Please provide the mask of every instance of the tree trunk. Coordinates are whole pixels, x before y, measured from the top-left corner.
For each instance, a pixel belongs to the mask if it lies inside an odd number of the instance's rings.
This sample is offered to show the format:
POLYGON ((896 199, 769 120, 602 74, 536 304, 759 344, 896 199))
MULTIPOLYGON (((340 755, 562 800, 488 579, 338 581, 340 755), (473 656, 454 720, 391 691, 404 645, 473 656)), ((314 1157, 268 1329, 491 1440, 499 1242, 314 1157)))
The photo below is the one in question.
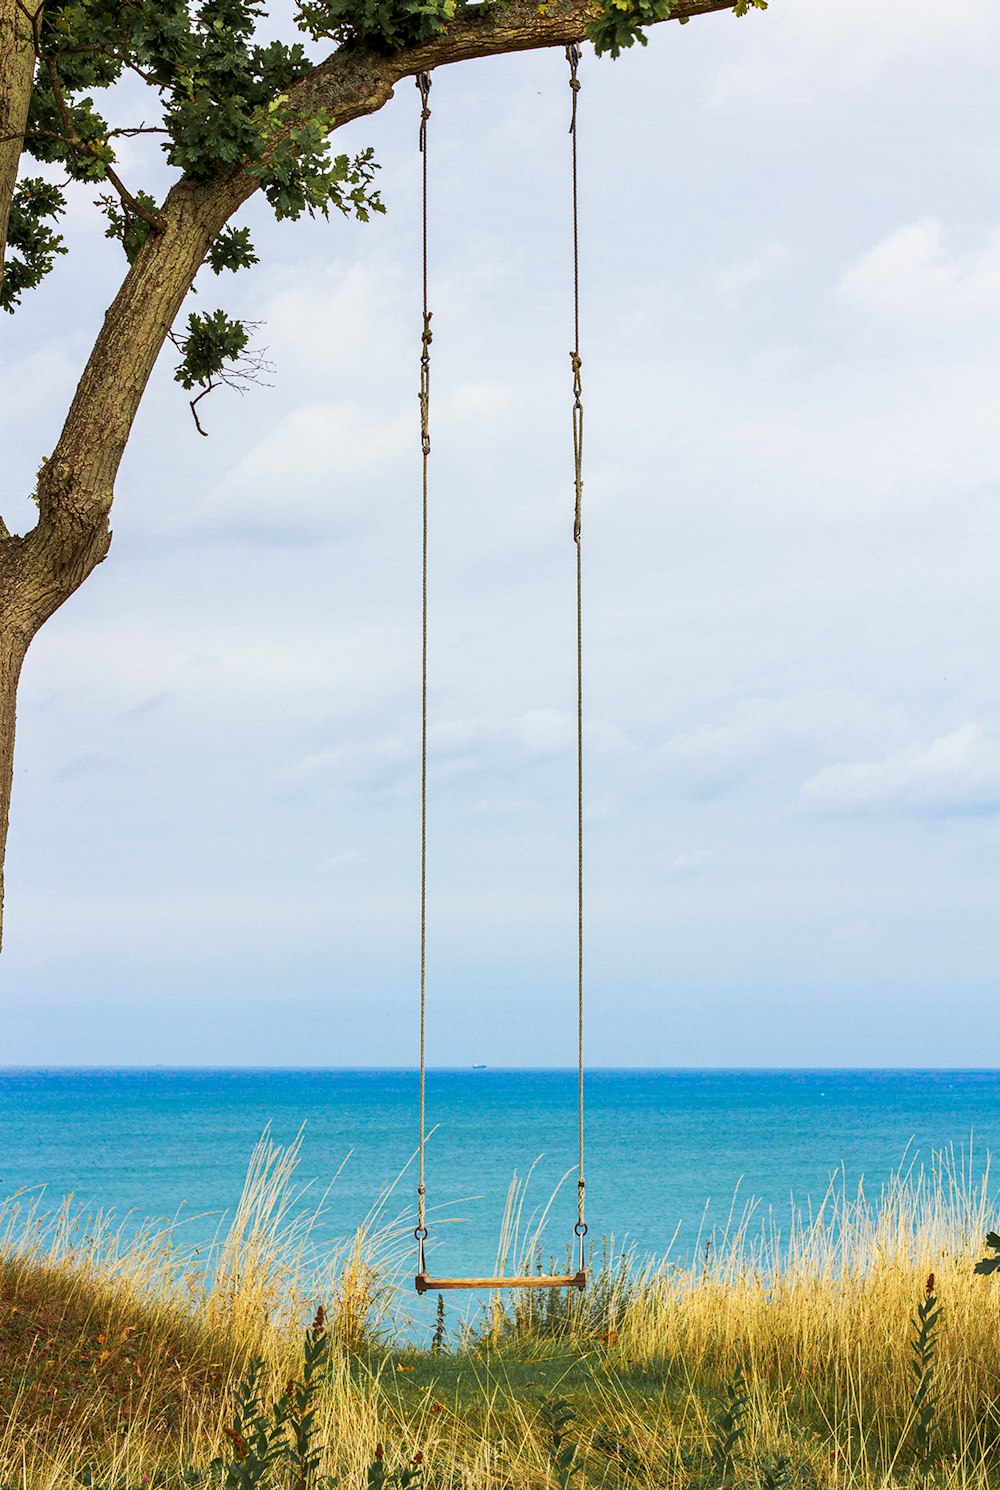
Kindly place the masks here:
MULTIPOLYGON (((9 534, 0 521, 0 867, 4 859, 11 793, 14 738, 14 698, 21 665, 31 638, 105 557, 111 544, 110 514, 114 483, 135 415, 158 354, 212 242, 236 207, 254 189, 248 180, 238 177, 209 186, 180 182, 170 193, 163 210, 164 231, 151 234, 131 267, 104 320, 54 452, 40 474, 38 492, 40 514, 38 525, 23 537, 9 534)), ((0 941, 3 927, 2 877, 0 873, 0 941)))
MULTIPOLYGON (((0 607, 0 849, 6 843, 13 771, 16 694, 20 671, 27 645, 14 627, 8 623, 5 611, 0 607)), ((0 851, 0 917, 2 912, 4 882, 3 877, 3 853, 0 851)))
POLYGON ((16 0, 0 0, 0 61, 2 65, 0 76, 0 282, 5 260, 11 196, 18 173, 24 132, 32 90, 35 56, 31 24, 16 0))
MULTIPOLYGON (((39 523, 26 536, 11 536, 0 518, 0 943, 3 925, 3 868, 12 784, 16 687, 26 650, 34 634, 106 556, 111 542, 109 519, 116 476, 137 410, 158 355, 213 241, 236 210, 259 188, 258 179, 240 170, 201 184, 181 179, 171 190, 160 214, 162 226, 147 237, 106 315, 54 452, 39 475, 39 523)), ((579 39, 597 10, 594 0, 510 0, 505 4, 464 6, 446 32, 426 43, 386 55, 359 43, 342 47, 289 90, 290 109, 300 118, 335 118, 337 127, 380 109, 392 96, 394 84, 421 71, 474 58, 568 44, 579 39)), ((5 246, 11 193, 17 173, 32 82, 34 55, 30 25, 18 0, 0 0, 0 254, 5 246)), ((675 0, 671 16, 677 20, 732 8, 733 0, 675 0)))

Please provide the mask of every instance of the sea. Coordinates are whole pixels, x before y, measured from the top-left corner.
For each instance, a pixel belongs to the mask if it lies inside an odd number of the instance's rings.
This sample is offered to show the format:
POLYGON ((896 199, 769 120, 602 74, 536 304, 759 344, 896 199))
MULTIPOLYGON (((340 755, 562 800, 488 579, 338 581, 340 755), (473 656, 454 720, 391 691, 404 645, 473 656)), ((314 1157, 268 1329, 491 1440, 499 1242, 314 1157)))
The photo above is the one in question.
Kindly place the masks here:
MULTIPOLYGON (((35 1198, 52 1211, 69 1195, 79 1217, 101 1213, 129 1233, 149 1221, 173 1224, 180 1245, 208 1253, 238 1203, 251 1153, 262 1138, 283 1148, 298 1144, 295 1214, 309 1218, 316 1255, 326 1255, 363 1225, 382 1230, 403 1277, 412 1268, 419 1082, 415 1070, 193 1069, 18 1069, 0 1070, 0 1208, 35 1198)), ((596 1070, 586 1080, 586 1196, 589 1245, 688 1262, 736 1226, 784 1225, 792 1206, 814 1213, 832 1187, 875 1198, 896 1173, 952 1165, 981 1177, 1000 1140, 1000 1072, 984 1070, 596 1070)), ((430 1262, 442 1274, 479 1274, 494 1265, 506 1199, 513 1181, 522 1187, 520 1243, 544 1215, 543 1256, 563 1266, 576 1218, 576 1072, 565 1070, 485 1068, 428 1072, 426 1171, 430 1262)))

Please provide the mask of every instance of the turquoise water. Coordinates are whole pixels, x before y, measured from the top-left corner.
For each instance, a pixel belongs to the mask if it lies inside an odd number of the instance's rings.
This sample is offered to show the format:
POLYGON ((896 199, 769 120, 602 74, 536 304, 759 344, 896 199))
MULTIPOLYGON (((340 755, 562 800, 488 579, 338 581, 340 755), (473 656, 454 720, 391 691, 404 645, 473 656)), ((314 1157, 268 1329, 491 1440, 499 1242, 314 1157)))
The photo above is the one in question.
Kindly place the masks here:
MULTIPOLYGON (((275 1141, 288 1144, 305 1124, 299 1173, 316 1199, 342 1165, 315 1235, 323 1243, 350 1233, 411 1159, 416 1139, 417 1075, 409 1070, 18 1070, 0 1071, 0 1201, 24 1186, 43 1186, 52 1205, 70 1192, 79 1204, 137 1218, 184 1216, 183 1235, 193 1244, 206 1242, 237 1201, 250 1151, 267 1124, 275 1141)), ((675 1256, 691 1251, 701 1228, 724 1224, 735 1192, 784 1218, 792 1195, 802 1205, 819 1200, 840 1165, 852 1189, 863 1175, 872 1195, 910 1153, 929 1165, 933 1150, 974 1145, 976 1167, 1000 1142, 1000 1073, 991 1071, 789 1071, 595 1070, 588 1077, 587 1205, 592 1237, 611 1235, 645 1253, 664 1253, 676 1233, 675 1256)), ((542 1204, 575 1160, 575 1072, 544 1070, 450 1070, 428 1074, 428 1125, 438 1127, 428 1147, 427 1178, 435 1267, 452 1272, 491 1266, 507 1184, 537 1161, 529 1195, 542 1204)), ((561 1255, 575 1219, 575 1175, 558 1195, 547 1231, 548 1245, 561 1255)), ((411 1206, 415 1179, 412 1165, 387 1206, 391 1216, 411 1206)))

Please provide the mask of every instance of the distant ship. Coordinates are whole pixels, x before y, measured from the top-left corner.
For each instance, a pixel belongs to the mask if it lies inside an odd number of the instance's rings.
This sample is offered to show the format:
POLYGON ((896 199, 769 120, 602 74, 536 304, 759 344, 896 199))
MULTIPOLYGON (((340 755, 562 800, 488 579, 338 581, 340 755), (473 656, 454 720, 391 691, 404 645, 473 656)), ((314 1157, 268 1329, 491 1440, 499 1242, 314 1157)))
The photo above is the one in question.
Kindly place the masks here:
POLYGON ((472 1068, 474 1070, 480 1070, 487 1069, 486 1063, 473 1063, 472 1068))

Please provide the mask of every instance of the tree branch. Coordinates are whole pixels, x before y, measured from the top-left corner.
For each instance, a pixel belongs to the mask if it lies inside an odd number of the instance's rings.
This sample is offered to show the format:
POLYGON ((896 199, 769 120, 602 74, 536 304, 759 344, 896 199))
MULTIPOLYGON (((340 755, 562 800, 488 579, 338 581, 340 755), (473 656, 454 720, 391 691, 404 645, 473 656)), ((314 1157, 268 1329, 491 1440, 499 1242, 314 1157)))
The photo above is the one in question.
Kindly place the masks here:
POLYGON ((28 23, 32 34, 34 50, 37 56, 40 48, 41 22, 44 4, 40 3, 32 9, 21 0, 13 0, 17 10, 28 23))
POLYGON ((105 165, 105 175, 117 192, 128 210, 145 222, 156 232, 163 232, 165 225, 165 220, 162 212, 153 212, 142 206, 127 189, 112 167, 105 165))
MULTIPOLYGON (((380 109, 391 96, 393 85, 402 79, 441 66, 490 56, 567 45, 582 38, 588 23, 599 14, 599 6, 586 0, 555 0, 541 8, 536 0, 513 0, 509 3, 462 5, 447 30, 430 41, 388 54, 357 43, 343 46, 288 91, 293 113, 306 116, 325 111, 334 115, 337 126, 380 109)), ((670 20, 681 22, 697 16, 733 9, 734 0, 676 0, 670 20)))
MULTIPOLYGON (((115 189, 128 211, 147 223, 156 232, 162 232, 165 224, 163 216, 160 212, 151 212, 140 204, 128 190, 121 179, 110 165, 105 162, 104 167, 105 177, 115 189)), ((55 102, 66 133, 67 143, 79 153, 84 153, 84 145, 73 129, 72 119, 62 91, 55 56, 46 56, 45 61, 55 102)))
POLYGON ((44 59, 45 67, 48 73, 53 96, 63 127, 66 136, 78 149, 81 143, 75 132, 71 116, 63 93, 55 56, 49 55, 44 59))
MULTIPOLYGON (((214 239, 237 210, 259 188, 259 178, 240 170, 207 182, 179 181, 158 214, 160 231, 146 239, 108 311, 76 393, 57 446, 39 481, 40 523, 27 539, 43 541, 44 535, 60 529, 71 548, 73 534, 92 524, 106 535, 114 481, 133 420, 154 363, 214 239), (123 384, 120 369, 127 366, 130 376, 123 384)), ((379 110, 388 101, 397 82, 420 71, 484 56, 564 45, 578 38, 598 8, 585 0, 555 0, 540 14, 537 0, 512 0, 506 4, 463 6, 447 32, 427 43, 388 54, 360 44, 341 47, 289 91, 291 109, 297 116, 333 115, 336 127, 379 110)), ((677 0, 673 20, 730 9, 734 0, 677 0)))

